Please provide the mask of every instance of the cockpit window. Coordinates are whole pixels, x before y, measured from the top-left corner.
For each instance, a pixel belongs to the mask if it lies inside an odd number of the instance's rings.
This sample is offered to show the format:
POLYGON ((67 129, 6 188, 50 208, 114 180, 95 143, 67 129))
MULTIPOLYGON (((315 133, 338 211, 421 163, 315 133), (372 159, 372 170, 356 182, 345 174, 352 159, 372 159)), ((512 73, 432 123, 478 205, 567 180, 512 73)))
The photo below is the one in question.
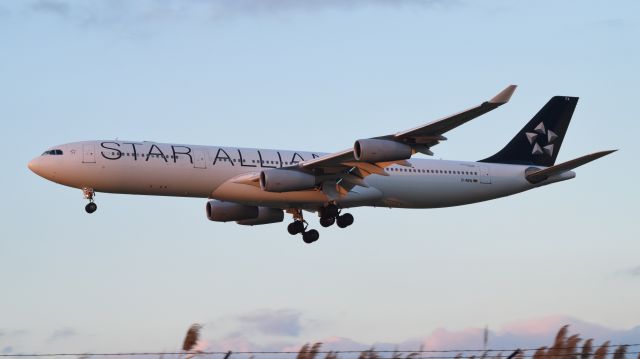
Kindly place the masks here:
POLYGON ((50 150, 46 151, 42 154, 43 156, 48 155, 62 155, 63 153, 63 151, 59 149, 53 149, 55 150, 50 150))

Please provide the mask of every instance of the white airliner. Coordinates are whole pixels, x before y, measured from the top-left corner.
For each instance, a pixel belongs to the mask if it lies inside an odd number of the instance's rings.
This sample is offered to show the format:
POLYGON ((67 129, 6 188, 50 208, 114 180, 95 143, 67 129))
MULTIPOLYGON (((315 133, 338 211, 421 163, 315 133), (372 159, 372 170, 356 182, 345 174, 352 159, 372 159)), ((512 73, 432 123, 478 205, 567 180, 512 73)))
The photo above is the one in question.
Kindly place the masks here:
POLYGON ((95 192, 208 198, 206 213, 210 220, 219 222, 234 221, 242 225, 256 225, 283 222, 285 211, 294 217, 288 228, 290 234, 301 234, 305 243, 313 243, 320 237, 317 230, 309 228, 302 211, 317 212, 322 226, 327 227, 335 223, 343 229, 354 222, 352 214, 342 212, 346 208, 365 206, 400 208, 435 208, 461 205, 499 198, 576 177, 572 169, 613 152, 606 150, 554 165, 577 102, 577 97, 556 96, 552 98, 503 149, 491 157, 478 161, 453 161, 411 158, 416 153, 432 155, 431 148, 445 139, 445 133, 508 102, 516 87, 512 84, 490 100, 470 109, 412 129, 385 136, 357 140, 352 148, 333 153, 191 145, 112 140, 76 142, 52 147, 29 163, 29 168, 38 175, 57 183, 81 189, 89 202, 85 208, 88 213, 96 212, 97 207, 93 200, 95 192))

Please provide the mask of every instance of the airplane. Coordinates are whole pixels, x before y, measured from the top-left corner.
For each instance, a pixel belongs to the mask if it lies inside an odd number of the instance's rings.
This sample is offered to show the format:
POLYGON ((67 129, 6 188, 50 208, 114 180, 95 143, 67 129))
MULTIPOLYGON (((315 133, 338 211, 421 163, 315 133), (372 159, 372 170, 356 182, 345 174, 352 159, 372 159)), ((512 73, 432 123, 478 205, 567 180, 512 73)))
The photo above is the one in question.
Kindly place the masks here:
POLYGON ((321 227, 338 226, 343 229, 354 223, 354 217, 345 209, 364 206, 396 208, 438 208, 469 204, 511 195, 576 177, 573 169, 616 151, 600 151, 559 164, 555 163, 577 103, 578 97, 555 96, 525 125, 505 147, 490 157, 477 161, 452 161, 412 157, 418 153, 433 156, 432 147, 447 139, 445 133, 508 102, 517 87, 511 84, 488 101, 458 113, 405 131, 383 136, 356 140, 352 148, 332 153, 176 144, 141 141, 101 140, 69 143, 52 147, 28 163, 28 167, 39 176, 60 184, 80 189, 88 203, 84 208, 88 214, 98 210, 94 200, 95 192, 207 198, 206 215, 209 220, 219 222, 234 221, 241 225, 260 225, 282 222, 286 212, 294 217, 286 229, 293 235, 301 234, 305 244, 318 241, 319 231, 309 228, 302 211, 317 213, 321 227))

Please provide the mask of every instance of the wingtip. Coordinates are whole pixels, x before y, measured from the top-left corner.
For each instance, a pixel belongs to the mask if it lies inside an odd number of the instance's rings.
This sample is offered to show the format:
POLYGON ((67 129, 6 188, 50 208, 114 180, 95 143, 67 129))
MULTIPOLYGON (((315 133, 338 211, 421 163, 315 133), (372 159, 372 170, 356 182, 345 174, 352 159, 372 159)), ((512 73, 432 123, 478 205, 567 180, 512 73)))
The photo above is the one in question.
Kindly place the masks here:
POLYGON ((491 103, 503 104, 508 102, 515 91, 517 87, 517 85, 509 85, 489 101, 491 103))

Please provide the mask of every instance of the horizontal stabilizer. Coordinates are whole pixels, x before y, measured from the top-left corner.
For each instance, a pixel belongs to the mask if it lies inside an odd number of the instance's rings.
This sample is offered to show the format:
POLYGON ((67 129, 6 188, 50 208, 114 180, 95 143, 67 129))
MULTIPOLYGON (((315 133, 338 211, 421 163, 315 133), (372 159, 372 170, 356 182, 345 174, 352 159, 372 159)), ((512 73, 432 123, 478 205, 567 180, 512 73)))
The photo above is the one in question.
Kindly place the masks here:
POLYGON ((595 160, 614 152, 618 150, 610 150, 608 151, 603 151, 594 153, 577 158, 551 167, 526 174, 526 179, 530 182, 535 184, 543 181, 550 177, 573 169, 595 160))

